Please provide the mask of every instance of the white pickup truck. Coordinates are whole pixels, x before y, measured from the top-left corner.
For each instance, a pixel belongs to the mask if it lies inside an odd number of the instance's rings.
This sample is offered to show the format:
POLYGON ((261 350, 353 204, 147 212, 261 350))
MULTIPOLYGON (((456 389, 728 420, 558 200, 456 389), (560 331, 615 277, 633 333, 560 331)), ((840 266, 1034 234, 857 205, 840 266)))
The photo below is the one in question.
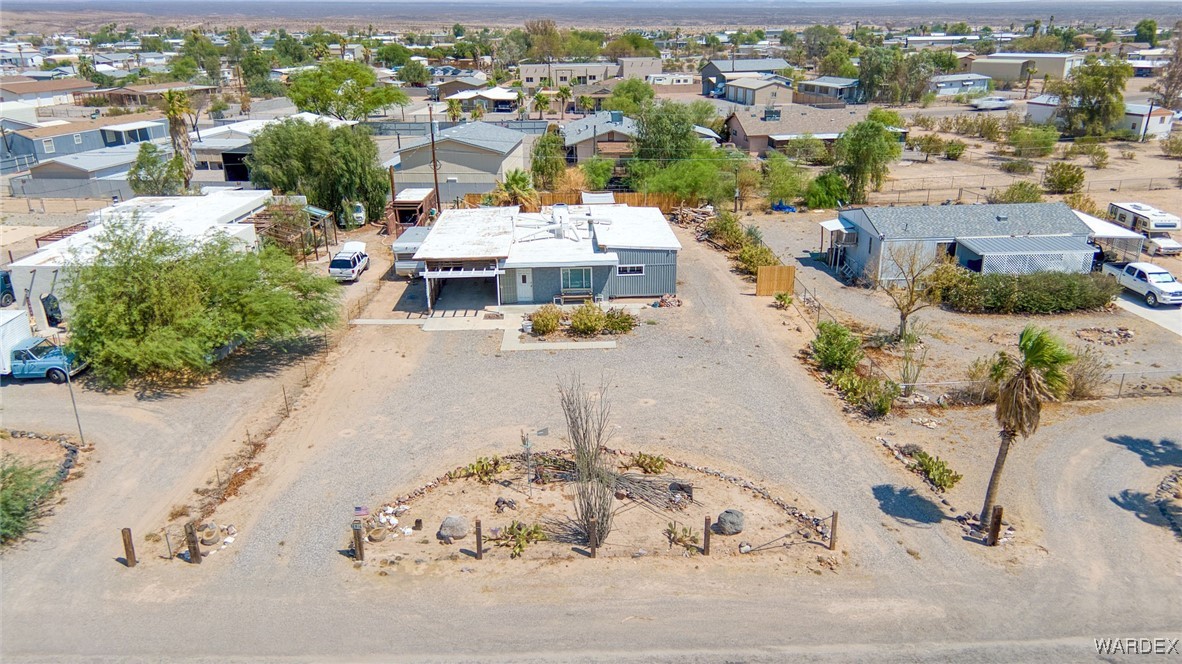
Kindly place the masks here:
POLYGON ((1182 285, 1165 269, 1149 263, 1136 262, 1123 265, 1107 264, 1102 267, 1104 273, 1117 279, 1118 283, 1125 288, 1142 295, 1148 306, 1155 307, 1159 304, 1182 304, 1182 285))

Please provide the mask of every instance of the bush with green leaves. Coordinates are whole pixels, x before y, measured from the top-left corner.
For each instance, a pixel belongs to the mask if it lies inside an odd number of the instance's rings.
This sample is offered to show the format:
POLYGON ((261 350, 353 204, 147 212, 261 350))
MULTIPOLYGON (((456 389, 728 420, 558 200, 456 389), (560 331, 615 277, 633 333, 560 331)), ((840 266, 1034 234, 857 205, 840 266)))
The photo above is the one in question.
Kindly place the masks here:
POLYGON ((1096 170, 1107 168, 1109 161, 1109 154, 1107 150, 1101 147, 1089 153, 1089 159, 1093 168, 1098 169, 1096 170))
POLYGON ((637 452, 632 454, 623 464, 623 469, 636 468, 645 474, 659 474, 664 473, 668 460, 659 455, 654 455, 641 452, 637 452))
POLYGON ((603 309, 596 303, 588 301, 576 308, 570 315, 570 329, 572 333, 581 336, 594 336, 603 332, 607 323, 607 316, 603 309))
POLYGON ((1034 164, 1031 160, 1023 158, 1005 162, 999 168, 1004 172, 1012 174, 1020 174, 1027 175, 1034 172, 1034 164))
POLYGON ((637 326, 638 322, 637 317, 625 310, 620 308, 612 308, 606 311, 605 316, 604 332, 611 334, 625 334, 632 331, 637 326))
POLYGON ((1019 126, 1011 132, 1008 141, 1015 154, 1022 158, 1045 157, 1050 155, 1054 150, 1059 138, 1059 132, 1055 127, 1047 125, 1019 126))
POLYGON ((529 545, 548 539, 542 527, 538 524, 532 524, 528 525, 514 520, 511 524, 497 535, 489 538, 500 546, 510 547, 510 558, 517 558, 521 556, 529 545))
POLYGON ((1011 203, 1039 203, 1043 201, 1042 191, 1038 184, 1028 181, 1018 181, 1003 190, 993 190, 986 197, 987 202, 992 204, 1011 203))
POLYGON ((771 249, 762 243, 747 243, 738 253, 735 258, 739 272, 750 275, 757 275, 759 267, 780 265, 781 261, 771 249))
POLYGON ((894 381, 860 375, 856 368, 847 368, 827 374, 826 381, 842 395, 847 402, 859 408, 870 418, 879 418, 889 414, 895 401, 901 393, 901 389, 894 381))
POLYGON ((1141 136, 1137 131, 1129 128, 1120 128, 1112 130, 1109 134, 1111 138, 1118 141, 1135 142, 1140 140, 1141 136))
POLYGON ((922 451, 914 453, 915 468, 927 478, 931 484, 941 491, 951 490, 962 478, 963 476, 951 470, 946 462, 937 456, 933 457, 922 451))
POLYGON ((841 175, 833 171, 827 171, 813 180, 808 186, 805 193, 805 200, 808 207, 814 209, 837 208, 850 200, 850 194, 847 183, 841 175))
POLYGON ((956 139, 946 142, 944 149, 944 155, 946 159, 956 161, 960 159, 966 150, 967 146, 964 142, 956 139))
POLYGON ((546 304, 529 316, 532 323, 532 331, 534 335, 542 336, 553 333, 558 330, 563 316, 563 313, 560 308, 553 304, 546 304))
POLYGON ((1097 273, 1038 272, 1020 275, 994 274, 981 274, 951 264, 938 267, 932 278, 939 291, 941 302, 951 310, 967 313, 1032 314, 1052 314, 1072 311, 1097 309, 1107 306, 1121 290, 1114 280, 1097 273))
POLYGON ((852 370, 864 357, 861 342, 848 328, 836 322, 823 321, 819 324, 817 336, 811 343, 812 355, 821 370, 827 372, 838 372, 846 370, 852 370))
POLYGON ((1044 177, 1044 185, 1048 192, 1055 194, 1075 193, 1082 190, 1085 180, 1085 174, 1082 166, 1061 162, 1055 162, 1047 166, 1044 177))
POLYGON ((1182 159, 1182 134, 1178 133, 1172 133, 1169 137, 1162 139, 1159 143, 1161 150, 1165 156, 1171 158, 1182 159))
POLYGON ((229 236, 222 233, 200 239, 186 237, 164 227, 150 228, 136 219, 117 218, 106 221, 96 238, 93 257, 72 257, 67 261, 64 299, 72 304, 70 349, 89 360, 95 377, 117 387, 136 377, 175 381, 211 371, 219 349, 232 344, 290 339, 333 323, 337 318, 338 285, 327 277, 301 268, 285 251, 267 244, 260 251, 246 251, 229 236))
POLYGON ((967 380, 972 384, 962 395, 966 401, 979 404, 986 404, 995 402, 999 394, 1000 385, 1009 364, 1008 358, 1002 350, 990 355, 982 356, 975 359, 970 363, 966 373, 967 380))
POLYGON ((712 219, 707 222, 704 229, 707 236, 711 240, 727 250, 738 250, 744 245, 746 238, 744 229, 738 218, 728 211, 721 211, 712 219))
POLYGON ((58 484, 49 466, 31 464, 13 455, 5 454, 0 460, 0 544, 8 544, 23 537, 32 530, 37 519, 40 515, 46 498, 57 488, 58 484))
POLYGON ((786 310, 792 304, 793 300, 792 293, 785 291, 781 291, 774 294, 774 301, 776 308, 786 310))

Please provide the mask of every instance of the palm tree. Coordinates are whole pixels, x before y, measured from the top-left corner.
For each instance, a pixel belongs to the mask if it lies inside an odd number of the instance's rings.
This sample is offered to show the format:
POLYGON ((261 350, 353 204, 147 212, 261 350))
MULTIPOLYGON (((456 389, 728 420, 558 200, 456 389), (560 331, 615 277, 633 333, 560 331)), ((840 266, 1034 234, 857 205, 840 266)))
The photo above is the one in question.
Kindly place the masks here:
POLYGON ((995 419, 1000 427, 1000 444, 980 516, 982 530, 987 531, 995 502, 1000 479, 1010 448, 1018 435, 1025 439, 1034 434, 1039 426, 1041 409, 1044 402, 1057 400, 1067 390, 1069 379, 1063 369, 1075 359, 1060 340, 1044 329, 1029 325, 1019 335, 1020 360, 1016 361, 1003 353, 994 368, 994 378, 1001 381, 995 409, 995 419))
POLYGON ((330 55, 330 51, 326 44, 322 42, 315 42, 312 46, 310 50, 312 57, 318 61, 322 60, 330 55))
POLYGON ((168 121, 169 133, 174 154, 182 158, 184 187, 188 190, 194 171, 194 160, 186 117, 195 112, 185 91, 173 90, 166 90, 162 95, 162 108, 168 121))
POLYGON ((589 114, 594 105, 593 99, 589 95, 584 95, 579 97, 576 103, 577 105, 582 111, 584 115, 589 114))
POLYGON ((462 106, 460 100, 456 99, 448 99, 446 106, 446 112, 447 116, 451 122, 458 122, 463 114, 462 106))
POLYGON ((493 199, 500 205, 517 205, 525 207, 537 207, 539 200, 539 196, 533 185, 530 174, 522 169, 514 169, 506 172, 503 180, 498 183, 492 194, 493 199))
POLYGON ((539 120, 543 118, 543 114, 547 111, 551 100, 550 96, 539 90, 533 97, 533 103, 536 109, 539 113, 539 120))
POLYGON ((481 120, 484 116, 485 112, 485 108, 482 104, 478 104, 474 105, 470 113, 470 117, 473 121, 477 121, 481 120))
POLYGON ((560 119, 564 119, 565 115, 565 109, 573 97, 572 89, 568 86, 561 86, 555 95, 559 102, 560 108, 560 119))

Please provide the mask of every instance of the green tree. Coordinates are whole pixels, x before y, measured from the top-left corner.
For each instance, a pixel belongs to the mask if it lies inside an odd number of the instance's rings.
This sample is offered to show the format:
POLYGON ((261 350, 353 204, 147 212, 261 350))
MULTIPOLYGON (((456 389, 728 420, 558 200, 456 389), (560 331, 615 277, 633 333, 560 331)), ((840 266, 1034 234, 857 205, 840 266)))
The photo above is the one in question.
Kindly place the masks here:
POLYGON ((413 54, 411 50, 400 44, 385 44, 377 49, 376 55, 377 59, 387 67, 396 67, 403 66, 410 62, 410 59, 413 54))
POLYGON ((416 87, 422 87, 428 84, 431 79, 431 74, 421 62, 417 61, 409 61, 399 69, 397 73, 398 79, 409 85, 416 87))
POLYGON ((565 116, 565 111, 573 96, 572 89, 568 86, 562 86, 557 91, 555 95, 560 107, 560 120, 564 120, 565 116))
POLYGON ((482 120, 485 114, 485 105, 478 103, 473 106, 473 107, 469 114, 470 118, 474 121, 478 121, 482 120))
POLYGON ((1079 135, 1103 135, 1117 122, 1123 118, 1125 109, 1123 92, 1126 83, 1133 73, 1133 67, 1126 62, 1110 56, 1102 58, 1089 56, 1085 63, 1073 68, 1066 81, 1060 82, 1051 89, 1060 97, 1059 114, 1069 132, 1079 135))
POLYGON ((127 179, 130 187, 137 196, 174 196, 180 193, 184 188, 183 161, 179 156, 169 158, 165 152, 152 143, 143 141, 138 150, 136 159, 129 170, 127 179))
POLYGON ((834 49, 829 52, 819 63, 817 67, 817 72, 824 76, 832 76, 848 78, 858 78, 859 74, 858 67, 852 63, 850 56, 844 50, 834 49))
POLYGON ((283 33, 274 41, 273 50, 282 66, 291 66, 304 64, 311 59, 307 48, 297 40, 283 33))
POLYGON ((603 54, 610 58, 617 59, 623 57, 657 57, 661 54, 652 41, 639 34, 629 32, 609 42, 603 49, 603 54))
POLYGON ((767 192, 767 199, 769 204, 774 204, 781 201, 792 203, 804 197, 811 180, 806 170, 779 153, 770 152, 764 165, 765 173, 764 181, 767 192))
POLYGON ((808 27, 802 33, 801 38, 807 57, 814 59, 819 59, 825 57, 835 44, 839 44, 844 41, 838 28, 832 25, 827 26, 816 24, 808 27))
POLYGON ((289 119, 268 125, 254 137, 248 162, 252 183, 261 188, 306 195, 312 205, 333 211, 342 219, 347 218, 349 201, 363 202, 370 222, 379 219, 383 212, 389 186, 385 171, 379 166, 377 148, 365 128, 344 126, 331 129, 323 122, 309 124, 300 120, 289 119))
POLYGON ((497 185, 491 195, 494 201, 501 205, 514 205, 526 207, 536 207, 540 200, 529 173, 520 169, 512 169, 506 173, 503 179, 497 185))
POLYGON ((995 410, 995 419, 1000 428, 1000 444, 980 515, 982 530, 987 532, 1001 477, 1010 450, 1018 435, 1025 439, 1036 433, 1039 427, 1041 411, 1044 402, 1057 400, 1067 391, 1069 380, 1065 369, 1074 359, 1062 342, 1045 329, 1028 326, 1020 334, 1018 343, 1019 355, 1016 361, 1003 352, 991 378, 1000 384, 995 410))
POLYGON ((699 142, 693 128, 693 124, 689 109, 686 105, 668 100, 661 100, 656 103, 648 103, 642 109, 637 120, 637 130, 634 155, 636 159, 664 165, 671 161, 686 159, 693 155, 699 142))
POLYGON ((1044 174, 1043 183, 1049 193, 1060 194, 1075 193, 1082 190, 1085 180, 1085 173, 1082 167, 1077 165, 1063 162, 1055 162, 1048 165, 1044 174))
POLYGON ((542 119, 545 112, 549 110, 551 100, 551 96, 540 90, 532 97, 532 103, 539 114, 538 119, 542 119))
POLYGON ((1182 20, 1174 27, 1171 45, 1171 56, 1156 82, 1143 90, 1154 93, 1157 105, 1163 106, 1175 110, 1182 110, 1182 20))
POLYGON ((171 144, 173 149, 173 154, 182 159, 182 176, 184 189, 188 189, 192 178, 195 167, 191 139, 186 118, 194 112, 188 96, 183 90, 166 90, 162 95, 161 105, 167 119, 171 144))
POLYGON ((845 178, 848 184, 852 203, 865 203, 868 190, 872 185, 876 190, 880 188, 889 171, 888 165, 901 156, 902 148, 894 133, 888 130, 883 124, 871 120, 867 120, 854 125, 845 131, 836 143, 836 157, 837 169, 845 178))
POLYGON ((589 189, 595 191, 600 191, 605 189, 613 176, 615 168, 615 164, 614 160, 596 156, 584 161, 580 166, 581 171, 589 189))
POLYGON ((883 92, 888 90, 890 83, 896 79, 896 71, 903 57, 900 49, 889 47, 877 47, 864 50, 860 56, 858 80, 859 79, 861 92, 866 100, 877 100, 883 92))
POLYGON ((456 39, 463 37, 466 33, 466 28, 458 22, 452 26, 452 34, 456 39))
POLYGON ((1009 203, 1039 203, 1043 201, 1042 192, 1038 184, 1030 181, 1018 181, 1003 190, 994 190, 988 194, 986 198, 987 202, 992 204, 1009 203))
POLYGON ((565 172, 566 166, 566 151, 564 139, 557 133, 548 131, 534 142, 531 155, 531 165, 532 181, 539 190, 553 191, 565 172))
POLYGON ((197 64, 191 57, 185 56, 181 56, 171 60, 169 64, 169 78, 176 81, 189 82, 197 76, 199 71, 197 64))
POLYGON ((463 116, 462 106, 460 100, 456 99, 449 99, 446 103, 446 114, 450 122, 458 122, 463 116))
POLYGON ((67 263, 65 297, 72 305, 70 347, 81 356, 89 359, 96 376, 118 386, 134 378, 178 378, 210 371, 216 350, 232 342, 251 343, 289 338, 335 321, 335 297, 339 288, 330 280, 299 268, 289 255, 270 245, 253 252, 226 234, 191 239, 164 227, 149 228, 135 219, 111 219, 105 223, 96 240, 96 252, 84 260, 72 259, 67 263))
POLYGON ((620 111, 629 116, 635 116, 640 113, 641 107, 655 97, 655 91, 647 82, 637 79, 627 79, 614 87, 610 96, 600 106, 605 110, 613 110, 620 111))
POLYGON ((931 155, 937 155, 944 152, 946 145, 944 140, 938 134, 926 134, 916 139, 916 146, 925 155, 925 162, 928 161, 931 155))
POLYGON ((375 111, 393 105, 404 105, 410 102, 406 94, 394 86, 377 86, 376 76, 371 68, 362 63, 339 60, 327 60, 315 69, 297 74, 293 79, 288 92, 289 99, 301 110, 334 117, 345 120, 364 120, 375 111))
POLYGON ((252 48, 244 56, 239 65, 243 81, 248 85, 256 82, 269 80, 272 63, 270 58, 257 48, 252 48))
POLYGON ((592 97, 585 95, 583 95, 578 97, 576 104, 584 114, 588 114, 594 110, 594 101, 592 97))
POLYGON ((833 170, 829 170, 813 180, 806 189, 805 196, 806 206, 814 209, 837 208, 850 201, 849 190, 845 180, 840 174, 833 170))
POLYGON ((870 110, 867 116, 867 120, 878 122, 886 127, 899 129, 904 128, 908 125, 905 120, 899 112, 880 107, 875 107, 870 110))
POLYGON ((1152 19, 1143 19, 1136 24, 1135 29, 1135 41, 1148 43, 1152 49, 1157 46, 1157 32, 1158 26, 1156 21, 1152 19))
POLYGON ((186 36, 180 52, 183 56, 191 57, 206 73, 212 80, 220 80, 221 61, 220 52, 210 39, 202 34, 197 30, 193 30, 186 36))

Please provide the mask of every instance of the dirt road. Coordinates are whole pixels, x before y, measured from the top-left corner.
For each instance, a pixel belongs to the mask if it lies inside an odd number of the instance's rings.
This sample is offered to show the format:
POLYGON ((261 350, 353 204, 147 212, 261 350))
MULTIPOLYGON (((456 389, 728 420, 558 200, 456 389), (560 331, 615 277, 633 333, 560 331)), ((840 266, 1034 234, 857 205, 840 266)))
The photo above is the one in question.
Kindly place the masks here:
POLYGON ((133 461, 93 464, 61 514, 49 521, 39 539, 3 556, 3 659, 73 661, 83 657, 219 661, 264 658, 445 661, 785 661, 1082 661, 1094 656, 1092 637, 1182 636, 1182 544, 1151 515, 1130 510, 1172 467, 1181 465, 1179 414, 1172 400, 1123 401, 1048 427, 1014 453, 1001 497, 1004 504, 1024 503, 1038 516, 1037 551, 984 548, 962 540, 959 529, 900 467, 888 463, 849 427, 836 402, 824 395, 792 355, 791 327, 767 325, 766 302, 746 295, 721 257, 683 237, 681 309, 645 312, 653 320, 609 351, 499 353, 499 336, 485 332, 424 332, 413 326, 358 327, 340 344, 327 369, 273 439, 262 479, 228 510, 242 530, 234 546, 198 566, 152 560, 130 571, 113 562, 120 550, 116 527, 146 523, 160 513, 163 484, 183 483, 185 442, 159 443, 149 424, 119 414, 93 426, 100 446, 121 432, 146 432, 108 452, 142 456, 133 461), (838 575, 765 578, 694 558, 677 574, 651 574, 640 560, 575 558, 509 583, 484 577, 475 561, 385 580, 356 570, 340 552, 352 506, 390 497, 481 453, 516 451, 519 430, 549 428, 554 446, 562 425, 555 404, 557 379, 571 371, 611 380, 617 446, 704 460, 767 485, 792 487, 820 508, 841 510, 843 563, 838 575))

